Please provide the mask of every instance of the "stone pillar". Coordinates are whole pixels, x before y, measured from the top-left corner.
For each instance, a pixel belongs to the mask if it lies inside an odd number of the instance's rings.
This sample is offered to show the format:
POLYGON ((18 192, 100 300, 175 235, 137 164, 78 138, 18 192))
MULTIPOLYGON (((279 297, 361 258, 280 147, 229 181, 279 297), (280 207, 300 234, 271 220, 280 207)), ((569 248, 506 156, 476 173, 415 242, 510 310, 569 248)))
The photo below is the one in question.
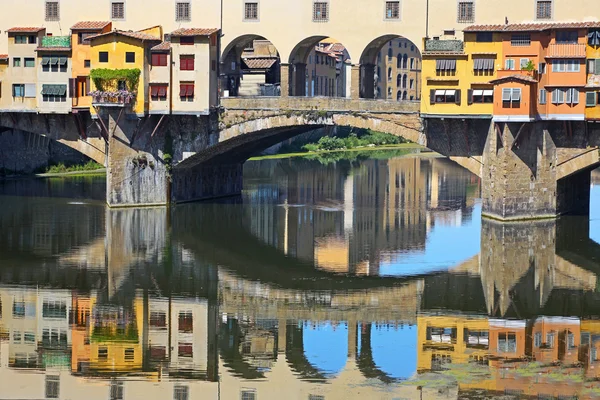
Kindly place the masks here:
POLYGON ((291 72, 290 68, 290 64, 284 63, 280 63, 280 87, 281 97, 288 97, 290 92, 290 76, 291 72))
POLYGON ((150 134, 138 132, 135 139, 135 147, 131 144, 138 125, 137 119, 127 118, 127 110, 118 108, 103 108, 101 111, 102 119, 107 127, 109 135, 109 141, 107 163, 107 202, 110 207, 131 206, 165 205, 167 201, 167 175, 164 163, 158 161, 156 151, 164 145, 159 138, 150 139, 150 134))
POLYGON ((342 68, 344 69, 343 80, 342 84, 343 88, 343 97, 350 98, 351 98, 352 78, 352 65, 347 63, 344 63, 342 68))
POLYGON ((285 353, 286 349, 287 337, 287 321, 284 317, 280 317, 278 320, 278 332, 277 351, 281 353, 285 353))
POLYGON ((360 89, 361 91, 360 84, 360 65, 352 65, 350 73, 350 98, 357 100, 360 98, 360 89))
POLYGON ((361 98, 372 99, 375 97, 375 82, 374 84, 375 76, 375 65, 371 64, 362 64, 361 67, 361 98))
POLYGON ((347 353, 348 358, 353 358, 356 356, 358 343, 358 324, 356 320, 349 320, 348 323, 348 355, 347 353))
POLYGON ((532 122, 525 123, 491 123, 483 155, 482 182, 482 215, 501 220, 512 220, 555 217, 557 213, 557 187, 556 174, 557 156, 556 147, 544 124, 532 122))
POLYGON ((295 77, 295 91, 294 96, 306 96, 306 63, 294 63, 295 77))

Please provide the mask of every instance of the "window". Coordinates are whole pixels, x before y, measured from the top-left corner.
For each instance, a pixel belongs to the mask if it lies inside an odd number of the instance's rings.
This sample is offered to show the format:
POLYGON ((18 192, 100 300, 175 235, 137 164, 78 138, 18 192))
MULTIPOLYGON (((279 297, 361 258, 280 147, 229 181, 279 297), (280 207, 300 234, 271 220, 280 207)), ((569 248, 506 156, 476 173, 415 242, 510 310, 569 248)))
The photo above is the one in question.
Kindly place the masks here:
POLYGON ((176 21, 191 21, 191 5, 189 1, 185 1, 187 2, 176 2, 176 21))
POLYGON ((24 342, 27 343, 35 343, 35 333, 33 332, 25 332, 24 335, 24 342))
MULTIPOLYGON (((13 84, 13 97, 24 97, 24 85, 22 84, 13 84)), ((15 316, 15 307, 13 303, 13 316, 15 316)), ((23 317, 24 315, 24 307, 23 309, 23 317)), ((21 315, 17 314, 16 316, 18 317, 21 315)))
POLYGON ((121 1, 113 1, 111 4, 111 19, 114 20, 121 20, 125 19, 125 2, 121 1))
POLYGON ((545 74, 546 72, 546 63, 544 62, 540 62, 538 65, 538 72, 541 74, 545 74))
MULTIPOLYGON (((16 298, 13 302, 13 308, 12 312, 13 318, 23 318, 25 315, 25 303, 23 300, 17 301, 16 298)), ((13 97, 24 97, 24 84, 14 84, 13 87, 13 97)))
POLYGON ((476 75, 492 75, 494 70, 494 66, 495 60, 492 58, 474 58, 473 61, 473 68, 476 75))
POLYGON ((455 75, 456 71, 456 59, 439 59, 437 60, 436 61, 436 74, 439 75, 448 75, 450 76, 455 75))
POLYGON ((489 336, 488 331, 478 331, 465 329, 464 332, 465 332, 464 339, 468 347, 474 347, 487 348, 489 344, 489 336))
POLYGON ((590 29, 588 33, 588 44, 591 46, 596 47, 600 46, 600 29, 590 29))
POLYGON ((194 97, 194 84, 192 83, 181 83, 180 86, 180 97, 181 101, 193 101, 194 97))
POLYGON ((109 57, 108 52, 99 52, 99 62, 102 63, 107 63, 109 59, 109 57))
POLYGON ((135 63, 135 53, 133 52, 126 52, 125 58, 125 62, 128 63, 135 63))
POLYGON ((555 336, 554 332, 550 332, 546 334, 546 343, 547 347, 552 348, 554 348, 554 342, 555 336))
POLYGON ((503 106, 508 108, 513 107, 520 107, 521 95, 521 88, 502 88, 502 96, 503 106))
POLYGON ((587 92, 586 95, 586 106, 588 107, 592 107, 596 106, 597 102, 597 96, 596 92, 587 92))
POLYGON ((194 69, 194 63, 195 59, 193 55, 181 55, 180 58, 180 70, 185 71, 193 71, 194 69))
MULTIPOLYGON (((27 98, 34 98, 37 96, 36 85, 37 84, 24 84, 24 97, 27 98)), ((27 308, 26 311, 27 313, 27 308)))
POLYGON ((577 44, 578 42, 578 35, 577 31, 556 31, 556 43, 561 44, 577 44))
POLYGON ((531 39, 530 34, 513 34, 511 37, 511 46, 530 46, 531 42, 531 39))
POLYGON ((16 57, 14 58, 13 59, 13 67, 21 67, 21 58, 16 57))
POLYGON ((48 21, 58 21, 59 19, 59 2, 57 1, 46 1, 45 6, 45 20, 48 21))
POLYGON ((13 343, 17 344, 21 343, 21 333, 22 332, 14 330, 16 331, 13 331, 13 343))
POLYGON ((96 33, 90 32, 81 32, 79 33, 78 34, 78 43, 81 45, 90 45, 89 37, 96 35, 96 33))
POLYGON ((386 1, 385 4, 386 9, 385 12, 385 18, 388 19, 399 19, 400 17, 400 2, 398 1, 386 1))
POLYGON ((244 5, 244 19, 247 20, 258 20, 258 3, 256 2, 246 2, 244 5))
POLYGON ((414 66, 415 62, 414 58, 410 58, 410 69, 413 70, 414 70, 414 66))
POLYGON ((474 3, 471 1, 458 1, 458 15, 457 22, 462 23, 469 23, 474 21, 474 3))
POLYGON ((470 99, 470 103, 493 103, 493 90, 491 89, 475 89, 469 91, 470 99))
MULTIPOLYGON (((44 84, 42 86, 42 90, 41 94, 44 102, 65 102, 66 100, 67 85, 44 84)), ((54 307, 50 309, 44 308, 43 313, 44 318, 63 318, 60 316, 62 311, 59 307, 54 307)), ((64 311, 66 317, 66 305, 64 311)), ((47 304, 44 302, 44 306, 47 304)))
MULTIPOLYGON (((150 328, 166 328, 167 324, 166 323, 166 313, 158 311, 152 311, 150 314, 150 328)), ((154 87, 158 88, 162 85, 152 85, 151 90, 153 96, 155 96, 154 91, 154 87)), ((157 89, 156 94, 158 98, 158 91, 157 89)), ((166 85, 165 88, 165 97, 166 95, 166 85)))
MULTIPOLYGON (((65 319, 67 314, 66 311, 66 302, 58 300, 44 300, 42 310, 42 314, 43 318, 56 318, 65 319)), ((56 89, 55 86, 65 87, 64 88, 66 92, 66 85, 43 85, 46 86, 52 86, 53 89, 56 89)), ((54 94, 59 94, 57 93, 51 93, 54 94)))
POLYGON ((537 0, 536 7, 536 18, 539 19, 551 19, 552 17, 552 0, 537 0))
POLYGON ((505 62, 505 70, 514 70, 515 68, 515 60, 513 59, 506 59, 505 62))
POLYGON ((539 94, 539 104, 541 105, 546 104, 547 100, 547 93, 545 89, 540 89, 539 94))
POLYGON ((45 397, 49 399, 55 398, 59 398, 59 376, 46 376, 45 381, 45 397))
POLYGON ((257 396, 256 395, 256 391, 254 390, 242 390, 241 393, 241 400, 256 400, 257 396))
POLYGON ((133 348, 126 348, 124 351, 124 358, 126 362, 131 362, 135 359, 134 358, 135 353, 133 348))
MULTIPOLYGON (((37 42, 37 36, 33 35, 29 35, 31 36, 28 36, 28 44, 36 44, 37 42)), ((51 34, 48 34, 48 36, 51 36, 51 34)))
POLYGON ((493 33, 491 32, 479 32, 477 33, 476 34, 476 42, 492 42, 493 40, 493 33))
POLYGON ((410 79, 410 87, 408 88, 413 89, 414 87, 414 79, 410 79))
POLYGON ((117 381, 113 381, 111 382, 110 391, 110 400, 123 400, 123 382, 117 381))
MULTIPOLYGON (((451 90, 439 89, 432 89, 430 92, 430 104, 443 103, 451 103, 460 104, 460 90, 456 90, 452 89, 451 90)), ((438 335, 443 335, 439 337, 442 341, 446 334, 442 328, 437 334, 438 335)), ((436 335, 435 331, 430 334, 436 335)), ((450 336, 448 336, 449 341, 450 336)), ((449 335, 451 334, 447 333, 449 335)))
POLYGON ((174 390, 173 399, 176 400, 188 400, 189 398, 189 390, 188 386, 186 386, 176 385, 175 387, 174 385, 174 390))
POLYGON ((309 396, 308 400, 325 400, 325 397, 321 395, 319 395, 309 394, 309 396))
POLYGON ((557 59, 552 61, 552 72, 580 72, 580 64, 579 60, 575 59, 557 59))
POLYGON ((29 68, 34 68, 35 66, 35 59, 33 58, 24 58, 24 67, 29 68))
MULTIPOLYGON (((167 85, 151 85, 151 99, 154 101, 166 101, 167 97, 167 93, 168 87, 167 85)), ((165 313, 153 313, 151 315, 150 326, 157 328, 166 328, 166 318, 165 313), (159 317, 161 319, 155 319, 159 317), (153 317, 155 318, 153 321, 153 317)))
POLYGON ((567 334, 567 345, 568 349, 572 349, 576 347, 575 344, 575 337, 573 333, 569 332, 567 334))
POLYGON ((16 35, 15 38, 15 44, 27 44, 28 42, 28 37, 23 35, 16 35))
POLYGON ((392 68, 390 68, 392 67, 388 68, 387 76, 388 82, 391 82, 392 80, 392 68))
MULTIPOLYGON (((498 338, 498 351, 502 353, 514 353, 517 351, 516 334, 514 333, 499 333, 498 338)), ((504 91, 508 89, 503 89, 503 101, 504 99, 504 91)), ((515 89, 518 90, 520 94, 520 89, 515 89)))
POLYGON ((316 22, 324 22, 328 21, 329 14, 328 9, 329 3, 327 2, 314 2, 313 5, 313 21, 316 22))
POLYGON ((536 332, 534 335, 534 347, 538 348, 541 347, 542 343, 542 333, 540 332, 536 332))
POLYGON ((180 44, 183 45, 194 45, 194 37, 192 36, 183 36, 181 37, 180 38, 180 44))
POLYGON ((91 61, 89 60, 84 60, 84 67, 86 68, 90 68, 91 66, 91 61))
POLYGON ((178 356, 181 357, 192 358, 193 356, 193 347, 192 343, 186 343, 180 342, 178 346, 178 356))
POLYGON ((587 68, 587 74, 595 74, 599 75, 600 73, 600 59, 588 59, 587 68))
POLYGON ((108 359, 108 349, 105 347, 102 347, 98 348, 98 360, 101 361, 107 361, 108 359))

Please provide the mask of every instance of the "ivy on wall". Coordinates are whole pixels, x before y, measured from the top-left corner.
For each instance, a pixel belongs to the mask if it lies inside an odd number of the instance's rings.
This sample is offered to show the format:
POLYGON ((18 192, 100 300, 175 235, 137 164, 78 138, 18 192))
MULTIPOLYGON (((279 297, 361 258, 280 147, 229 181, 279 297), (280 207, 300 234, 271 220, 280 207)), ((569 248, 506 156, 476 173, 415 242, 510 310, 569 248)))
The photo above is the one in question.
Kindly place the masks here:
POLYGON ((139 81, 141 73, 140 69, 137 68, 133 69, 94 69, 90 71, 90 78, 94 83, 96 90, 104 92, 107 91, 115 91, 119 90, 119 82, 125 81, 126 85, 125 90, 136 91, 139 81))

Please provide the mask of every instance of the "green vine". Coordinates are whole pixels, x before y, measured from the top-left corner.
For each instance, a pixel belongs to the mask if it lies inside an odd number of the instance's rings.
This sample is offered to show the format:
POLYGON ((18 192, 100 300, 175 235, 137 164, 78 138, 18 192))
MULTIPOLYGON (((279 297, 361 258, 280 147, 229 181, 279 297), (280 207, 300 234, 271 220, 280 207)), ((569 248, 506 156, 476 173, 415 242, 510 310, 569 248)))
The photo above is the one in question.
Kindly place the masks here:
POLYGON ((127 89, 131 91, 137 91, 137 89, 141 73, 140 69, 136 68, 134 69, 94 69, 90 71, 90 77, 98 91, 106 91, 117 90, 119 81, 126 81, 127 89))

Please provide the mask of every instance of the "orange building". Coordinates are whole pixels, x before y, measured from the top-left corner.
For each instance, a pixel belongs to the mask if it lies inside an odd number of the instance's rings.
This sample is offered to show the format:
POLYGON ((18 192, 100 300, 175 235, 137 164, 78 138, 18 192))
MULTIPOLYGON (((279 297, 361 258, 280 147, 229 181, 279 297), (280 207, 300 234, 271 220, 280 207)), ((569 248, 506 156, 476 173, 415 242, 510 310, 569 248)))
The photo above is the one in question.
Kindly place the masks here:
POLYGON ((91 47, 88 38, 95 35, 111 31, 112 27, 112 23, 103 21, 82 21, 71 27, 72 63, 72 71, 71 92, 73 93, 72 100, 72 107, 75 109, 80 108, 89 110, 91 106, 91 97, 87 95, 90 91, 90 83, 89 76, 91 68, 91 47))

